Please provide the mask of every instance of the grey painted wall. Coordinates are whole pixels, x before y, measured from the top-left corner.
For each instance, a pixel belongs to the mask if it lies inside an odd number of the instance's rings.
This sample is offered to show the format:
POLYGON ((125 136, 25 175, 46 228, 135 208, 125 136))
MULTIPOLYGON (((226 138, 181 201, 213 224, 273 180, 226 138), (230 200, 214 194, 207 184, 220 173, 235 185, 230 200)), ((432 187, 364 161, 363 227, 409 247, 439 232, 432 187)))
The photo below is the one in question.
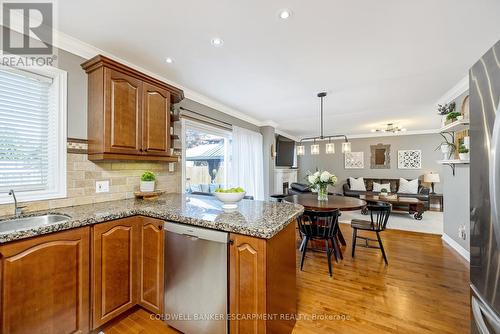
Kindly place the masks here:
POLYGON ((58 68, 67 71, 67 78, 68 82, 67 93, 67 112, 68 110, 67 121, 68 126, 67 133, 68 137, 71 138, 87 139, 87 76, 85 72, 79 65, 85 61, 85 59, 68 52, 58 49, 58 68))
POLYGON ((260 131, 263 136, 264 172, 264 186, 265 198, 268 198, 273 189, 274 181, 275 160, 271 154, 271 148, 274 146, 275 149, 275 129, 270 126, 264 126, 260 128, 260 131))
MULTIPOLYGON (((455 176, 453 176, 451 168, 443 166, 444 176, 444 187, 443 191, 444 201, 444 233, 455 241, 468 251, 470 250, 470 241, 469 237, 470 225, 470 169, 469 165, 457 165, 455 176), (466 240, 461 239, 458 234, 458 230, 460 226, 465 226, 467 234, 466 240)), ((468 91, 454 99, 456 106, 456 111, 460 112, 463 100, 468 95, 468 91)))
MULTIPOLYGON (((442 158, 441 152, 434 150, 440 142, 441 137, 437 134, 427 134, 423 135, 408 135, 351 139, 352 147, 352 152, 364 152, 364 169, 344 169, 344 156, 341 152, 341 141, 335 140, 335 146, 336 153, 332 155, 328 155, 324 153, 324 143, 320 143, 321 151, 321 155, 310 155, 310 147, 311 143, 305 143, 306 149, 306 155, 298 157, 299 178, 299 182, 304 182, 306 174, 308 170, 313 171, 317 168, 330 171, 338 176, 338 183, 334 190, 342 193, 342 186, 350 176, 355 177, 400 178, 416 178, 421 177, 428 172, 436 172, 441 174, 442 166, 436 162, 442 158), (370 169, 370 160, 371 152, 370 145, 375 145, 379 143, 391 145, 391 169, 370 169), (422 150, 422 169, 418 170, 405 170, 397 168, 397 154, 398 150, 406 150, 408 149, 417 149, 422 150)), ((436 192, 441 192, 442 188, 442 182, 435 185, 436 192)))
POLYGON ((456 165, 455 176, 453 176, 451 168, 444 166, 443 169, 444 178, 443 183, 444 187, 443 191, 444 197, 444 233, 455 241, 468 251, 470 250, 470 241, 469 237, 470 225, 470 199, 469 186, 470 170, 469 165, 456 165), (460 226, 464 226, 467 234, 466 240, 461 239, 458 234, 458 230, 460 226))
POLYGON ((260 132, 260 128, 255 125, 235 117, 229 115, 222 112, 199 103, 188 99, 184 99, 184 100, 177 104, 176 107, 180 107, 181 106, 194 111, 201 114, 226 122, 232 125, 237 126, 248 129, 253 131, 260 132))

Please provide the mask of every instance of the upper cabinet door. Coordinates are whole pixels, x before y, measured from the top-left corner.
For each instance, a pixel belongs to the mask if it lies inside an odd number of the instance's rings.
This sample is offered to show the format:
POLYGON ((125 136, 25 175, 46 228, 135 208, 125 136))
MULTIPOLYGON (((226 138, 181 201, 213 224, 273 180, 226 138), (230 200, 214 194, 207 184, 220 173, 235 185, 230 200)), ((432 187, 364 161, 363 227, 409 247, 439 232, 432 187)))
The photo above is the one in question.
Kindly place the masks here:
POLYGON ((150 155, 170 156, 170 93, 166 90, 145 82, 143 85, 143 101, 144 105, 143 112, 143 147, 145 154, 150 155))
POLYGON ((105 113, 104 117, 105 121, 104 133, 105 143, 105 151, 109 153, 134 154, 138 155, 142 153, 141 121, 142 111, 142 81, 126 74, 107 68, 105 70, 105 113))

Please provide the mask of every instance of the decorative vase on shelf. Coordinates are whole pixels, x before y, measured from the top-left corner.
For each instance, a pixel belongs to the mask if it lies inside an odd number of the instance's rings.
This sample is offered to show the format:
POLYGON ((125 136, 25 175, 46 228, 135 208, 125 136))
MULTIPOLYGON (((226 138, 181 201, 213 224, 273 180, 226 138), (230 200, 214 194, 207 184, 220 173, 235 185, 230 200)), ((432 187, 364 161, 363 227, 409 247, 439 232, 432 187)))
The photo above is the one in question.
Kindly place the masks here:
POLYGON ((442 144, 441 147, 441 151, 443 154, 443 160, 448 160, 450 159, 451 151, 451 147, 447 144, 442 144))
POLYGON ((459 153, 459 156, 460 160, 465 161, 471 160, 470 159, 469 153, 459 153))
POLYGON ((321 185, 321 183, 318 187, 317 197, 319 201, 326 201, 328 200, 328 196, 327 185, 321 185))

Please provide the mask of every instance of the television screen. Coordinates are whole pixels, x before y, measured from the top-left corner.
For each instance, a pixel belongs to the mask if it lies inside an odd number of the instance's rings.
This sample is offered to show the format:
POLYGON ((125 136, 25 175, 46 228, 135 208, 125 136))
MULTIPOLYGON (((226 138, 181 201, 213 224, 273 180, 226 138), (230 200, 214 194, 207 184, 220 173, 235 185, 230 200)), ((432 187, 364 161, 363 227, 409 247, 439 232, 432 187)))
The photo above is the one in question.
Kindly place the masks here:
POLYGON ((278 136, 276 142, 276 166, 285 167, 292 167, 294 164, 295 146, 295 142, 292 140, 282 136, 278 136))

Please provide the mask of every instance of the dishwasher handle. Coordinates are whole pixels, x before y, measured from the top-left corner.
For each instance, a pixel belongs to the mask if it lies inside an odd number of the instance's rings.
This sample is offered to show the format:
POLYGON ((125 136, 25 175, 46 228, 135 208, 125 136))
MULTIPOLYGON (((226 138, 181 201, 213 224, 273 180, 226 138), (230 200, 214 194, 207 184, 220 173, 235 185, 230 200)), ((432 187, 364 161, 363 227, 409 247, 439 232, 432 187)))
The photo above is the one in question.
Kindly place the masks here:
POLYGON ((164 229, 168 232, 178 234, 189 238, 192 240, 196 240, 200 239, 227 244, 228 242, 228 234, 227 232, 208 229, 207 228, 193 227, 194 226, 170 222, 166 222, 164 225, 164 229))

